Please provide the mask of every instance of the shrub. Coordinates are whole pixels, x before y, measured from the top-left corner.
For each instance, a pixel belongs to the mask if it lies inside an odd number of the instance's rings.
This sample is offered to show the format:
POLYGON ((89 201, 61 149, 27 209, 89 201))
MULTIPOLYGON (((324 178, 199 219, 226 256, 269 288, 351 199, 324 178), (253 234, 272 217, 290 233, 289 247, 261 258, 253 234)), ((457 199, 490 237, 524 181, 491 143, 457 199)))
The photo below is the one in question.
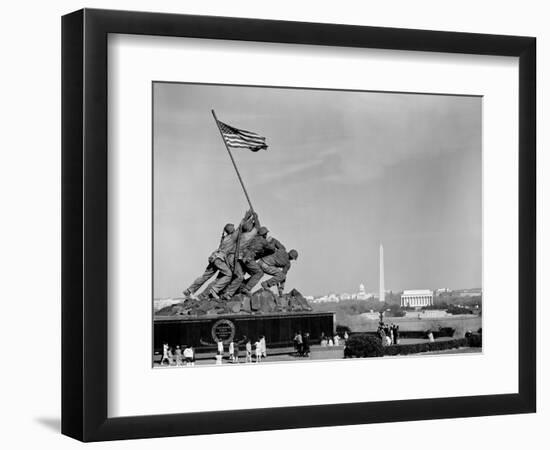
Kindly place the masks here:
POLYGON ((347 326, 343 325, 337 325, 336 328, 336 333, 342 338, 347 331, 348 335, 351 333, 351 329, 347 326))
POLYGON ((468 308, 455 306, 456 305, 452 305, 447 309, 447 313, 454 315, 473 314, 472 310, 468 308))
POLYGON ((384 354, 389 356, 398 355, 406 355, 423 352, 447 350, 466 346, 468 342, 464 337, 460 339, 457 339, 442 341, 427 342, 415 344, 396 345, 384 347, 384 354))
POLYGON ((482 347, 482 336, 481 334, 469 333, 467 337, 467 341, 469 346, 472 347, 482 347))
POLYGON ((454 335, 455 329, 451 327, 440 327, 436 337, 451 337, 454 335))
POLYGON ((377 337, 364 334, 358 334, 352 336, 348 339, 344 353, 344 357, 379 357, 384 355, 384 348, 382 345, 381 339, 377 337))

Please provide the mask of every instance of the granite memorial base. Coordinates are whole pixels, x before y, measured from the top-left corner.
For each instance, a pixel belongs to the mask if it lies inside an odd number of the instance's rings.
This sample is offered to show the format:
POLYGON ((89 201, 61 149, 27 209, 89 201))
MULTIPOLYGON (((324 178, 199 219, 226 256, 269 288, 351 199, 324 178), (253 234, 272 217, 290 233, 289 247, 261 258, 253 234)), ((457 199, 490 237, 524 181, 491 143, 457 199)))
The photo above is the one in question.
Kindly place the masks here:
POLYGON ((294 337, 296 332, 309 333, 311 344, 319 343, 322 333, 329 335, 335 334, 335 320, 334 313, 302 312, 292 313, 254 314, 229 314, 194 316, 156 316, 154 320, 154 352, 161 352, 163 343, 168 343, 171 347, 189 345, 194 347, 196 352, 211 351, 216 347, 217 340, 221 339, 226 347, 231 340, 243 346, 247 339, 255 340, 264 335, 269 348, 292 346, 294 337))

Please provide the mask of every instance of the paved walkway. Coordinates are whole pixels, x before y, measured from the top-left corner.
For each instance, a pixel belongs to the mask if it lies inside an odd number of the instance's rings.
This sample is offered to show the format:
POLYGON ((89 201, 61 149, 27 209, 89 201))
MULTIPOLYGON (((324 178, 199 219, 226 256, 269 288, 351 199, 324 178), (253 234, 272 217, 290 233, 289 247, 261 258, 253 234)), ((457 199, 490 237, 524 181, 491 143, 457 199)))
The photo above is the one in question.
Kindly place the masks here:
MULTIPOLYGON (((311 347, 310 357, 302 357, 297 355, 293 347, 285 347, 273 349, 268 349, 267 358, 262 358, 262 362, 298 361, 316 360, 325 359, 343 359, 344 346, 322 347, 318 344, 311 347)), ((216 365, 215 353, 211 353, 199 353, 196 357, 195 365, 216 365)), ((245 351, 239 352, 239 363, 234 363, 229 360, 226 349, 222 362, 223 365, 245 364, 245 351)), ((254 355, 255 351, 253 350, 252 364, 256 364, 254 355)), ((170 366, 162 366, 163 368, 176 367, 174 364, 170 366)), ((160 368, 159 364, 155 363, 154 367, 160 368)))
MULTIPOLYGON (((259 363, 289 361, 303 361, 333 359, 343 359, 344 345, 329 347, 328 346, 312 345, 309 357, 302 357, 297 355, 293 347, 285 347, 273 349, 268 349, 268 357, 261 360, 259 363)), ((215 352, 209 353, 200 353, 196 356, 195 366, 216 365, 215 352)), ((411 354, 412 355, 396 355, 395 357, 441 354, 460 353, 470 352, 469 350, 451 349, 450 350, 436 351, 411 354)), ((245 359, 245 351, 239 352, 239 362, 230 362, 226 352, 222 360, 222 365, 246 364, 245 359)), ((427 339, 401 339, 400 344, 407 344, 426 343, 427 339)), ((437 341, 451 340, 453 338, 439 338, 437 341)), ((256 364, 254 356, 255 352, 253 348, 253 353, 252 364, 256 364)), ((162 366, 162 368, 178 367, 174 365, 170 366, 162 366)), ((160 368, 157 362, 153 367, 160 368)))

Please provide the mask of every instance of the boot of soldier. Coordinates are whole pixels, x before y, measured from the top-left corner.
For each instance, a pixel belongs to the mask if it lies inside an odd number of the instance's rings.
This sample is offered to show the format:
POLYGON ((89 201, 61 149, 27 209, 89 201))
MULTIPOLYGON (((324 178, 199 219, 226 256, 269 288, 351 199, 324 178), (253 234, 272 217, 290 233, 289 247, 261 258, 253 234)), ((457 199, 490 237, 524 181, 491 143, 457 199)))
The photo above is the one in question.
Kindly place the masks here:
POLYGON ((205 301, 209 300, 209 296, 207 292, 203 292, 197 296, 197 299, 200 301, 205 301))

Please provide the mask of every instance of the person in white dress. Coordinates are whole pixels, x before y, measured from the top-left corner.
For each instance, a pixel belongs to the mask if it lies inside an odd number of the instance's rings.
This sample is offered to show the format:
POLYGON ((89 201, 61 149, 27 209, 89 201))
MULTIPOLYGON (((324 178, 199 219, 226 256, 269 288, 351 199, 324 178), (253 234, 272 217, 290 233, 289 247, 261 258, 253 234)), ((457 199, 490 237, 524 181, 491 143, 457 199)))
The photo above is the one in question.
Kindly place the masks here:
POLYGON ((261 350, 261 345, 260 340, 257 340, 255 343, 255 351, 256 361, 254 362, 259 363, 261 360, 261 355, 262 357, 261 350))
POLYGON ((246 345, 246 363, 251 363, 252 361, 252 345, 250 340, 247 340, 246 345))
POLYGON ((170 351, 168 343, 164 343, 163 346, 163 355, 160 363, 161 367, 165 362, 166 361, 170 366, 171 362, 170 351))
POLYGON ((177 345, 175 351, 175 360, 176 366, 181 366, 183 361, 182 356, 182 351, 179 345, 177 345))
POLYGON ((339 346, 340 344, 340 337, 337 335, 335 335, 334 340, 334 344, 335 346, 339 346))
POLYGON ((219 354, 223 355, 224 351, 223 341, 220 339, 218 339, 217 346, 217 350, 219 354))
POLYGON ((185 362, 185 366, 193 366, 194 364, 194 355, 193 348, 189 346, 186 346, 183 352, 184 362, 185 362))
POLYGON ((234 342, 232 341, 230 341, 228 350, 229 354, 229 357, 231 362, 235 362, 234 347, 234 342))
POLYGON ((266 341, 265 336, 261 336, 260 340, 261 350, 261 356, 264 358, 266 358, 267 354, 266 341))

